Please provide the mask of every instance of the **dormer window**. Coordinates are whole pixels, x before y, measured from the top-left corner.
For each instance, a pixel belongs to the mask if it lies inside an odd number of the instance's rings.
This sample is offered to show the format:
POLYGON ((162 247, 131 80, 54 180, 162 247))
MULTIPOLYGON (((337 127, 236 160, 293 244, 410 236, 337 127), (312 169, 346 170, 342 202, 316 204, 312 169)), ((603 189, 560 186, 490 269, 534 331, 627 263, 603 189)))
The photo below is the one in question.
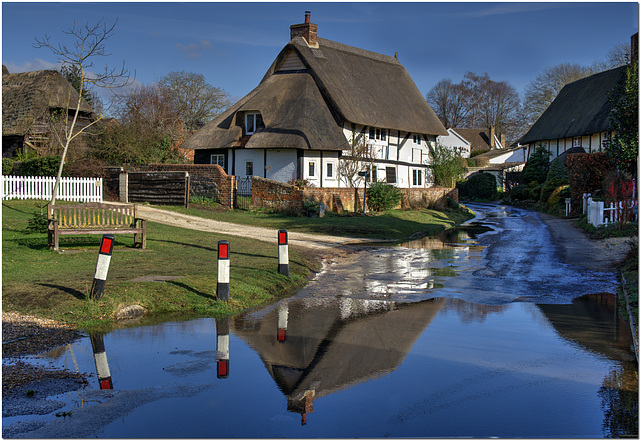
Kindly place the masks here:
POLYGON ((245 113, 245 126, 246 136, 254 133, 258 130, 265 127, 262 117, 260 113, 255 112, 253 113, 245 113))

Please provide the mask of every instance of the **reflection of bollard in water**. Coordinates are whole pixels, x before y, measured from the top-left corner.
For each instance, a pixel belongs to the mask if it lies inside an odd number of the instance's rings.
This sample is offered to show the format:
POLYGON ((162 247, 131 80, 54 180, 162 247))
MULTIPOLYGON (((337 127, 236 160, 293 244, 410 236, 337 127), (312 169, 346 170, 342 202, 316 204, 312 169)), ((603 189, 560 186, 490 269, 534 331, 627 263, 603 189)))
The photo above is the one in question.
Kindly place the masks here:
POLYGON ((217 358, 216 362, 217 366, 217 378, 220 379, 229 377, 229 340, 230 318, 216 318, 216 342, 217 358))
POLYGON ((90 298, 100 299, 103 295, 106 280, 112 253, 115 237, 112 235, 108 235, 104 234, 102 238, 97 261, 94 278, 90 294, 90 298))
POLYGON ((230 281, 230 249, 229 242, 225 240, 220 240, 218 243, 218 262, 217 285, 217 299, 224 301, 228 301, 230 292, 229 279, 230 281))
POLYGON ((109 368, 102 334, 91 334, 90 338, 94 355, 94 358, 96 369, 100 389, 105 390, 109 390, 113 389, 113 385, 111 375, 109 368))
POLYGON ((288 322, 288 304, 284 303, 279 306, 278 312, 278 318, 277 341, 280 343, 284 343, 286 339, 286 333, 288 322))
POLYGON ((288 244, 288 234, 286 230, 278 230, 278 273, 289 277, 289 267, 288 244))

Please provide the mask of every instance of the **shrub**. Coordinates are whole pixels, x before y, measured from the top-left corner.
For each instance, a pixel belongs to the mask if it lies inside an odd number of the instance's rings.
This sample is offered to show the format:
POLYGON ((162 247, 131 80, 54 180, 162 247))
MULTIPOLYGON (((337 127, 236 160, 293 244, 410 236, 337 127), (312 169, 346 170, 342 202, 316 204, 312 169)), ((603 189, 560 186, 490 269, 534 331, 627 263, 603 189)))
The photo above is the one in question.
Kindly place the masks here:
POLYGON ((497 198, 498 194, 495 176, 488 173, 479 173, 472 175, 466 182, 459 182, 458 187, 460 192, 460 196, 464 198, 492 200, 497 198))
POLYGON ((528 186, 520 184, 521 185, 516 185, 512 188, 511 189, 510 194, 510 198, 514 200, 526 200, 528 197, 530 193, 528 186))
POLYGON ((569 185, 561 185, 554 189, 554 190, 550 195, 546 203, 546 208, 551 209, 559 204, 563 211, 564 209, 564 203, 565 205, 564 199, 570 197, 570 189, 569 185))
MULTIPOLYGON (((57 176, 58 169, 60 164, 61 156, 46 156, 44 157, 36 157, 27 159, 18 163, 16 171, 18 175, 29 176, 57 176)), ((63 168, 63 176, 67 175, 63 168)))
POLYGON ((543 147, 537 147, 527 162, 521 174, 521 182, 526 184, 533 181, 542 182, 546 181, 548 169, 549 169, 549 161, 550 153, 543 147))
POLYGON ((466 159, 467 165, 467 167, 475 167, 476 165, 475 160, 472 158, 470 157, 466 159))
POLYGON ((11 175, 13 172, 14 164, 14 160, 10 158, 3 158, 2 161, 2 174, 5 175, 11 175))
POLYGON ((548 201, 550 195, 554 192, 557 187, 567 184, 568 182, 566 167, 561 157, 558 157, 551 162, 546 180, 541 191, 540 197, 540 201, 544 203, 548 201))
POLYGON ((572 197, 574 204, 582 199, 582 194, 587 193, 594 195, 601 190, 606 175, 611 168, 611 165, 607 157, 607 152, 595 153, 573 154, 567 157, 567 171, 569 184, 571 188, 572 197))
POLYGON ((373 182, 370 188, 367 189, 367 205, 371 211, 377 212, 390 210, 396 207, 402 199, 402 193, 399 189, 392 185, 383 181, 373 182))

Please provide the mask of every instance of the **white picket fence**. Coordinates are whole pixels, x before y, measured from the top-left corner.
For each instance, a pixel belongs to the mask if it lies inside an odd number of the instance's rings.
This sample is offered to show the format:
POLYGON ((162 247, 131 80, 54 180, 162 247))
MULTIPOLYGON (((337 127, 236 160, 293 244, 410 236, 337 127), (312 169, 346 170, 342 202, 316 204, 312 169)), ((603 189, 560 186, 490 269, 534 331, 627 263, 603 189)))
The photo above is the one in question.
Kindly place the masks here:
MULTIPOLYGON (((56 177, 28 176, 8 176, 2 175, 2 200, 21 199, 36 199, 47 200, 51 199, 56 177)), ((71 178, 63 177, 60 182, 57 194, 57 199, 61 200, 83 202, 103 202, 103 193, 102 178, 71 178)))
POLYGON ((634 221, 638 221, 638 202, 636 198, 631 199, 624 202, 619 202, 616 207, 616 203, 607 203, 603 201, 594 201, 591 196, 591 194, 583 194, 583 212, 587 214, 587 218, 589 223, 596 227, 612 223, 616 223, 620 218, 621 212, 623 208, 623 203, 626 203, 627 209, 632 209, 633 212, 629 220, 634 221))

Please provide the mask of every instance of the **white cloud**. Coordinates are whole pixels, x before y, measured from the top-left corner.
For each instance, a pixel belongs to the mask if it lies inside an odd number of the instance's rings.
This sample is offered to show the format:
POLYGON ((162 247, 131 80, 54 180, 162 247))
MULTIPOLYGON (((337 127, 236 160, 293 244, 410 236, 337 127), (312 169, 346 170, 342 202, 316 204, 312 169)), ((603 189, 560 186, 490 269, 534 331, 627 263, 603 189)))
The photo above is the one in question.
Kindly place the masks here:
POLYGON ((10 73, 17 73, 37 71, 44 70, 59 70, 59 63, 52 63, 48 61, 38 58, 34 59, 25 61, 22 65, 18 65, 12 62, 2 63, 6 66, 10 73))
POLYGON ((185 45, 179 43, 175 45, 176 48, 184 53, 187 58, 197 58, 203 55, 205 51, 212 51, 212 43, 207 40, 200 40, 200 43, 193 43, 185 45))

